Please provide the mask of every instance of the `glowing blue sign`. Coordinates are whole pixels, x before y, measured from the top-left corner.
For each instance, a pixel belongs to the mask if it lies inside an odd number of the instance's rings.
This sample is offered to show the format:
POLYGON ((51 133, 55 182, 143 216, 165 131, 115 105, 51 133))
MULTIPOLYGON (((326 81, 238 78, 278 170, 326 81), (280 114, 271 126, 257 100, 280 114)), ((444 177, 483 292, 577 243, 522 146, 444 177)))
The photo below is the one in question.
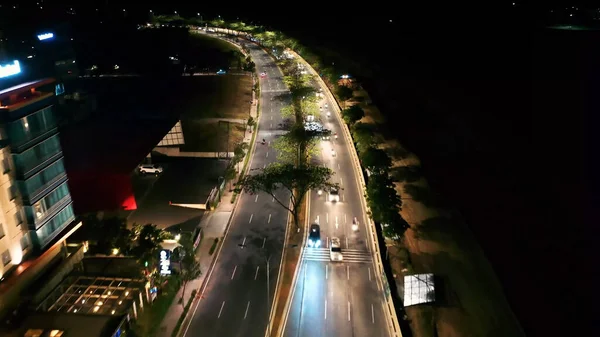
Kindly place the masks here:
POLYGON ((40 41, 51 39, 55 36, 54 35, 53 33, 43 33, 43 34, 36 35, 40 41))
POLYGON ((21 69, 19 61, 15 60, 12 63, 0 65, 0 78, 3 78, 15 75, 21 73, 21 69))

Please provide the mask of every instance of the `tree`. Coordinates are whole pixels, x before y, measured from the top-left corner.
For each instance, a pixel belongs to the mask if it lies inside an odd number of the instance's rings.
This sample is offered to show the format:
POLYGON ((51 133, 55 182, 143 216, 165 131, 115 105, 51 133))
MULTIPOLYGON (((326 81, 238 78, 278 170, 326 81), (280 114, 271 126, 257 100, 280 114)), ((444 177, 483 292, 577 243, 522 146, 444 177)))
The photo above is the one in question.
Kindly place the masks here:
POLYGON ((183 287, 181 301, 183 307, 185 307, 185 303, 183 301, 187 283, 195 279, 201 275, 200 265, 196 257, 191 233, 186 233, 181 235, 179 243, 181 245, 175 249, 173 254, 179 263, 180 269, 180 274, 183 287))
POLYGON ((91 215, 83 218, 83 227, 79 235, 85 240, 93 241, 92 252, 96 254, 100 254, 109 255, 113 253, 113 249, 118 249, 121 255, 129 255, 132 245, 132 235, 131 231, 127 229, 127 222, 125 218, 112 217, 100 219, 95 215, 91 215))
POLYGON ((310 158, 318 153, 318 146, 317 133, 308 132, 304 127, 302 123, 296 122, 293 125, 290 131, 276 139, 273 144, 274 148, 278 150, 278 159, 286 163, 298 166, 305 166, 310 162, 310 158))
POLYGON ((385 174, 374 174, 369 177, 367 185, 367 200, 373 220, 379 223, 392 223, 395 219, 395 214, 399 213, 402 204, 400 198, 396 192, 392 180, 385 174))
POLYGON ((377 144, 377 139, 374 135, 374 129, 373 125, 359 122, 357 122, 352 126, 351 130, 354 141, 356 142, 359 153, 366 151, 370 147, 377 144))
POLYGON ((155 266, 157 261, 162 242, 169 237, 169 234, 160 229, 156 225, 150 224, 143 225, 136 224, 133 229, 134 239, 134 246, 131 253, 136 257, 141 264, 145 265, 146 263, 150 266, 155 266))
POLYGON ((336 87, 336 93, 339 98, 344 106, 346 101, 353 97, 353 90, 347 86, 341 85, 336 87))
POLYGON ((392 165, 391 159, 384 150, 372 147, 368 147, 366 150, 360 153, 360 158, 362 163, 365 168, 369 170, 373 174, 387 174, 392 165))
POLYGON ((237 164, 243 160, 246 154, 246 151, 249 147, 248 143, 244 142, 240 142, 234 146, 234 154, 232 160, 232 162, 235 164, 233 165, 237 164))
POLYGON ((282 117, 287 118, 295 116, 295 114, 294 107, 291 105, 286 105, 280 109, 280 114, 281 112, 282 117))
POLYGON ((348 108, 344 109, 342 112, 343 118, 346 123, 351 126, 356 122, 363 118, 365 114, 364 110, 358 105, 353 105, 348 108))
POLYGON ((319 166, 303 166, 297 167, 290 164, 272 164, 264 169, 258 174, 246 176, 240 181, 238 185, 250 194, 255 194, 260 192, 264 192, 272 196, 277 203, 292 214, 295 226, 299 228, 299 207, 307 192, 312 189, 328 189, 339 186, 330 182, 331 178, 334 173, 331 169, 319 166), (277 193, 281 188, 290 193, 290 202, 285 199, 280 199, 277 193))
POLYGON ((317 104, 315 99, 313 98, 317 97, 313 95, 302 100, 300 105, 301 107, 301 113, 304 119, 307 115, 311 115, 318 119, 320 115, 320 112, 318 104, 317 104))
POLYGON ((229 184, 229 190, 231 191, 232 188, 231 188, 233 180, 235 179, 237 175, 237 171, 235 167, 236 163, 231 162, 228 166, 224 173, 224 178, 229 184))
POLYGON ((385 223, 381 223, 383 235, 396 241, 399 241, 403 236, 405 232, 410 226, 402 217, 399 212, 392 212, 391 210, 386 214, 388 218, 387 218, 385 223))

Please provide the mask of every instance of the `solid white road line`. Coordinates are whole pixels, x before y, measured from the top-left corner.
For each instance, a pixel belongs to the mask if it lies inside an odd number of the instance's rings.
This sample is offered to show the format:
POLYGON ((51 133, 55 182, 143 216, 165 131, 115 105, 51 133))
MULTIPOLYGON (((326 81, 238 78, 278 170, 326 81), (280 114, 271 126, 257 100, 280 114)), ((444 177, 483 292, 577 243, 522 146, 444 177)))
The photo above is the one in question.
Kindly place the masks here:
POLYGON ((371 311, 372 317, 372 321, 373 325, 375 323, 374 318, 374 308, 372 303, 371 306, 371 311))
POLYGON ((222 313, 223 308, 225 303, 225 301, 223 301, 218 314, 218 317, 219 319, 222 313))
POLYGON ((237 269, 237 264, 234 268, 231 278, 232 281, 234 277, 237 269))
POLYGON ((372 281, 371 272, 371 270, 369 266, 368 269, 368 273, 369 281, 372 281))
POLYGON ((349 280, 349 275, 350 277, 349 270, 349 265, 347 265, 347 280, 349 280))
POLYGON ((249 221, 249 223, 251 223, 253 216, 253 214, 251 214, 249 221))
POLYGON ((264 248, 266 243, 266 237, 264 238, 263 239, 262 247, 260 248, 264 248))
POLYGON ((325 265, 326 269, 325 272, 326 270, 325 277, 327 281, 328 278, 328 265, 325 265))
POLYGON ((271 214, 269 214, 268 219, 268 223, 270 223, 271 219, 271 214))
POLYGON ((325 300, 325 304, 324 317, 325 321, 327 318, 327 300, 325 300))
POLYGON ((347 311, 348 315, 348 321, 352 320, 351 319, 351 314, 350 316, 351 310, 350 303, 348 300, 347 304, 348 302, 348 307, 347 311))
POLYGON ((256 280, 258 275, 259 270, 259 266, 257 266, 255 274, 254 280, 256 280))
POLYGON ((258 198, 258 193, 255 198, 255 202, 257 202, 258 198))
POLYGON ((247 316, 250 303, 250 301, 248 301, 246 310, 245 311, 244 318, 245 320, 247 316))

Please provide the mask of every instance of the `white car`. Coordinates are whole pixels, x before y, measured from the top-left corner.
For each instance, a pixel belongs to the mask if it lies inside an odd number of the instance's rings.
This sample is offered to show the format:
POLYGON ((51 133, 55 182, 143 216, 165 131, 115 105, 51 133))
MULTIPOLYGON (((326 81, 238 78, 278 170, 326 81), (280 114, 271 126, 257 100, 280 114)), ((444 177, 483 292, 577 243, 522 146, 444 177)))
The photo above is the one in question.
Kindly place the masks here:
POLYGON ((333 149, 331 149, 331 153, 332 157, 335 157, 336 155, 336 151, 333 149))
POLYGON ((326 103, 324 104, 325 108, 328 108, 328 103, 326 103))
POLYGON ((331 261, 343 262, 343 256, 340 241, 340 239, 336 237, 332 237, 331 239, 330 250, 330 257, 331 261))
POLYGON ((331 188, 331 189, 329 192, 329 201, 332 202, 339 202, 340 198, 339 195, 339 191, 335 188, 331 188))
POLYGON ((143 174, 159 174, 163 172, 163 168, 161 166, 154 164, 145 164, 139 166, 139 172, 143 174))

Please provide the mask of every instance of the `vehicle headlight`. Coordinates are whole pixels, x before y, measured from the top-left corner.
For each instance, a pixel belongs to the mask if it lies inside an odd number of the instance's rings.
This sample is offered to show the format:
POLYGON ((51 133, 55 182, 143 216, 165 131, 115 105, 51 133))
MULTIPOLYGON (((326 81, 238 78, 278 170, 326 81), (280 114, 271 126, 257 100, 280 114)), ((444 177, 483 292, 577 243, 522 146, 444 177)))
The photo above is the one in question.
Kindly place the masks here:
POLYGON ((309 247, 313 246, 313 241, 309 239, 308 243, 309 247))
POLYGON ((315 247, 320 247, 321 241, 319 240, 317 240, 315 244, 315 247))

